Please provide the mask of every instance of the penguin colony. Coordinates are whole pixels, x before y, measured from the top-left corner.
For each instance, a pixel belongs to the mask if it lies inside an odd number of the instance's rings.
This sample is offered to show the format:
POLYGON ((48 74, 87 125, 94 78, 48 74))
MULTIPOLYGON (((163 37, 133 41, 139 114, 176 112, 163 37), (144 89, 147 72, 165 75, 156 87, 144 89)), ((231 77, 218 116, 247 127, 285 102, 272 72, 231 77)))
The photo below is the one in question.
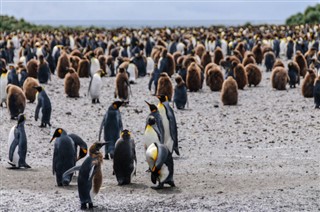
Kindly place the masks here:
POLYGON ((40 127, 51 127, 51 116, 52 108, 50 97, 51 90, 47 93, 43 85, 50 88, 54 82, 50 81, 52 75, 57 75, 60 80, 64 80, 65 94, 69 97, 82 97, 80 91, 81 86, 79 77, 89 81, 88 94, 92 103, 100 103, 100 99, 108 99, 110 106, 101 120, 101 126, 96 138, 89 138, 95 141, 88 150, 86 143, 76 134, 69 134, 62 127, 68 126, 58 126, 49 142, 54 142, 52 170, 58 186, 68 186, 71 182, 73 173, 78 171, 78 193, 81 209, 93 208, 93 198, 100 190, 103 180, 103 159, 112 159, 114 175, 119 185, 130 184, 135 178, 137 162, 135 143, 132 132, 123 127, 127 125, 122 122, 120 108, 130 104, 131 84, 139 83, 138 78, 149 74, 152 78, 149 88, 154 84, 158 104, 146 102, 144 106, 150 110, 143 132, 143 143, 148 173, 155 189, 160 189, 167 185, 175 188, 173 154, 180 155, 178 129, 175 113, 170 101, 179 109, 185 109, 188 102, 188 92, 202 92, 204 79, 210 91, 220 92, 222 105, 236 105, 241 101, 242 91, 258 86, 263 79, 263 71, 271 72, 270 89, 287 90, 287 83, 293 89, 299 87, 301 78, 304 78, 301 87, 302 95, 307 98, 314 98, 315 108, 320 108, 320 80, 318 75, 320 67, 319 36, 311 26, 307 26, 316 33, 306 34, 308 45, 299 50, 296 44, 300 34, 288 33, 283 29, 273 36, 271 44, 266 39, 271 37, 266 31, 253 36, 251 31, 245 38, 241 32, 233 31, 221 33, 221 31, 207 32, 204 36, 196 30, 188 32, 177 32, 180 38, 177 43, 167 30, 161 29, 159 33, 148 32, 155 38, 147 44, 140 34, 146 33, 113 32, 126 39, 117 39, 97 33, 84 33, 72 34, 68 37, 62 33, 34 42, 31 37, 20 35, 21 42, 28 44, 19 47, 19 64, 7 64, 7 58, 2 54, 1 63, 0 94, 1 106, 6 105, 11 118, 17 121, 8 134, 8 162, 11 168, 31 168, 27 163, 28 126, 25 127, 26 117, 24 113, 25 107, 36 101, 34 119, 41 122, 40 127), (116 89, 114 93, 115 100, 111 101, 111 97, 101 96, 100 91, 104 88, 103 79, 105 77, 115 77, 116 89), (33 48, 42 49, 41 55, 29 49, 33 48), (81 158, 85 158, 81 165, 76 165, 81 158), (44 48, 46 43, 53 44, 48 48, 44 48), (215 44, 210 43, 209 39, 215 40, 215 44), (279 48, 276 41, 282 42, 279 48), (86 39, 91 41, 84 45, 86 39), (61 42, 66 39, 71 42, 61 42))

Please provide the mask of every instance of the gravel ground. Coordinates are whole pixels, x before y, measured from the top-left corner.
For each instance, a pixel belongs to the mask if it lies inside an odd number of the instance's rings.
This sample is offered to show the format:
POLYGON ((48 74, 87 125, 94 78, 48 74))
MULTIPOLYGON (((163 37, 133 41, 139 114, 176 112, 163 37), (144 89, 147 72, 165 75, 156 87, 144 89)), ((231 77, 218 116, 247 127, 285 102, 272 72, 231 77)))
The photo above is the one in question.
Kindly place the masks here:
MULTIPOLYGON (((142 140, 146 118, 149 113, 149 109, 143 100, 155 103, 159 102, 147 89, 148 77, 138 79, 136 84, 132 86, 133 95, 128 106, 120 108, 124 128, 131 130, 136 143, 138 164, 137 173, 131 185, 119 187, 112 173, 112 161, 103 161, 103 188, 93 201, 98 207, 94 211, 272 211, 320 211, 320 205, 320 161, 320 130, 319 111, 313 108, 313 99, 306 99, 301 94, 301 86, 285 91, 276 91, 271 88, 270 73, 263 72, 263 79, 259 86, 239 91, 238 106, 222 106, 219 92, 212 92, 205 85, 201 92, 189 93, 189 108, 185 110, 175 110, 177 121, 181 157, 174 157, 174 179, 177 187, 156 191, 151 188, 150 174, 145 172, 147 167, 142 140)), ((16 121, 11 121, 7 108, 0 108, 1 119, 0 128, 0 170, 1 184, 0 211, 78 211, 80 206, 75 178, 70 186, 62 188, 56 186, 55 178, 52 174, 52 166, 53 144, 48 143, 55 128, 62 127, 69 133, 76 133, 90 145, 97 140, 100 124, 107 109, 113 100, 114 82, 115 78, 103 78, 103 85, 101 104, 92 105, 90 99, 86 96, 89 79, 81 79, 80 98, 74 99, 64 96, 63 80, 53 76, 53 80, 45 87, 53 105, 52 118, 53 129, 42 129, 38 127, 40 123, 34 121, 35 103, 28 103, 25 112, 27 119, 25 126, 28 139, 27 163, 33 168, 28 170, 9 170, 8 160, 7 139, 9 131, 16 121)))

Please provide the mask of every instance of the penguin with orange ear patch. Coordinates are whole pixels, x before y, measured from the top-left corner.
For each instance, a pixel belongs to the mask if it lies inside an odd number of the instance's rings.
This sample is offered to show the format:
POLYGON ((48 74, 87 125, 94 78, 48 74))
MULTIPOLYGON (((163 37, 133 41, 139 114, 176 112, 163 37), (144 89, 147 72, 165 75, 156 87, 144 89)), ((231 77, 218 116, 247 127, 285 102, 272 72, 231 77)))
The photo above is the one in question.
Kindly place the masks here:
POLYGON ((73 173, 79 170, 78 183, 78 192, 81 204, 81 210, 89 209, 93 209, 94 207, 92 202, 93 198, 97 195, 100 190, 103 180, 101 166, 103 162, 103 155, 99 150, 108 143, 102 143, 96 142, 89 148, 89 155, 86 159, 81 166, 76 166, 66 171, 63 175, 64 178, 73 173))
POLYGON ((80 83, 79 77, 78 75, 73 68, 69 68, 68 71, 68 72, 65 76, 64 83, 65 93, 66 93, 68 97, 79 97, 80 83))

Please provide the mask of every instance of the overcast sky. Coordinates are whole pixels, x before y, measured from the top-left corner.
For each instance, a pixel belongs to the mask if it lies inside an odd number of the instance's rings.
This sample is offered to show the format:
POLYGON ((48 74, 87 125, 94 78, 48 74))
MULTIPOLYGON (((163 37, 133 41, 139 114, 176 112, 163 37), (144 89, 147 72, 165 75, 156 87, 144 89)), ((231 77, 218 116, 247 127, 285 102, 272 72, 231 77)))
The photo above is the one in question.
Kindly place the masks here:
POLYGON ((23 18, 28 21, 44 23, 54 21, 59 24, 63 24, 73 20, 83 20, 87 21, 96 20, 100 21, 117 20, 212 20, 216 23, 249 21, 257 21, 269 23, 284 23, 286 18, 293 14, 304 11, 307 6, 313 6, 320 1, 320 0, 313 1, 281 0, 241 0, 203 0, 198 1, 194 0, 180 1, 176 0, 172 1, 168 0, 112 0, 114 1, 98 0, 91 1, 85 0, 69 0, 65 1, 61 0, 36 0, 30 1, 2 0, 1 14, 12 15, 18 18, 23 18))

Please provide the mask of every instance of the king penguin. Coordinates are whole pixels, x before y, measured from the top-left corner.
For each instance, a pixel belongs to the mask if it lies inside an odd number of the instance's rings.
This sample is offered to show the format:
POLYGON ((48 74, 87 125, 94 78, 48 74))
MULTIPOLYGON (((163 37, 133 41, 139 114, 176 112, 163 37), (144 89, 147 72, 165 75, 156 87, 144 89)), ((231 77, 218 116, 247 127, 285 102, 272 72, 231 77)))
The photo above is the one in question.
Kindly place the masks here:
POLYGON ((133 176, 134 175, 136 174, 137 158, 136 159, 135 143, 134 139, 131 138, 131 132, 128 130, 124 130, 121 132, 121 136, 118 140, 115 145, 113 164, 113 169, 117 179, 118 183, 118 185, 123 185, 130 184, 133 176))
POLYGON ((143 138, 144 142, 145 151, 147 150, 149 146, 153 143, 159 143, 163 142, 163 134, 161 133, 156 121, 155 117, 153 115, 149 115, 147 118, 145 130, 143 138))
POLYGON ((101 138, 102 129, 104 129, 104 141, 109 143, 105 146, 105 159, 109 159, 109 153, 112 160, 113 158, 114 150, 116 141, 119 139, 120 134, 123 129, 122 121, 121 116, 119 109, 124 102, 122 101, 114 101, 109 107, 104 117, 100 127, 99 136, 99 140, 100 142, 101 138))
MULTIPOLYGON (((164 134, 164 127, 162 118, 160 113, 156 105, 148 103, 149 102, 145 101, 148 105, 150 110, 150 113, 147 118, 147 123, 146 128, 148 125, 149 124, 153 126, 154 125, 158 128, 159 132, 159 140, 161 144, 164 144, 165 139, 164 134), (155 120, 155 124, 151 123, 154 121, 148 119, 152 118, 150 119, 154 118, 155 120)), ((151 144, 150 140, 149 142, 145 142, 146 145, 151 144)))
POLYGON ((50 121, 52 108, 51 106, 51 102, 47 94, 42 86, 35 86, 37 87, 32 87, 37 90, 37 95, 36 93, 37 99, 37 104, 35 112, 35 121, 37 121, 39 117, 39 111, 40 113, 41 123, 40 127, 46 127, 47 123, 51 128, 51 124, 50 121))
POLYGON ((100 103, 99 99, 101 91, 102 84, 101 75, 104 73, 102 69, 100 69, 94 74, 90 81, 88 92, 89 92, 91 97, 92 101, 93 104, 98 103, 100 103))
POLYGON ((175 187, 174 180, 173 181, 174 165, 172 155, 166 145, 161 144, 153 143, 148 148, 146 152, 146 160, 148 164, 151 171, 151 180, 153 184, 157 184, 157 180, 159 182, 158 186, 154 187, 151 188, 155 189, 159 189, 163 188, 165 183, 170 185, 171 187, 175 187))
POLYGON ((78 192, 81 204, 81 210, 87 209, 87 203, 90 210, 91 209, 94 208, 92 201, 93 199, 98 193, 102 184, 102 179, 103 181, 101 167, 103 161, 103 157, 100 151, 101 147, 107 143, 100 143, 96 142, 90 147, 89 151, 89 155, 86 159, 81 166, 76 166, 68 170, 63 174, 63 178, 67 178, 75 171, 79 170, 78 183, 78 192))
POLYGON ((25 121, 26 118, 25 118, 24 114, 19 114, 18 118, 18 122, 17 125, 13 126, 10 131, 8 140, 9 154, 9 162, 8 162, 12 167, 13 168, 18 168, 22 167, 27 168, 32 168, 26 163, 27 145, 27 137, 25 131, 24 125, 25 121))
POLYGON ((54 147, 53 162, 53 172, 56 176, 56 181, 58 186, 65 186, 69 185, 70 181, 71 181, 72 175, 68 176, 65 178, 63 178, 63 173, 69 169, 75 166, 76 159, 75 156, 76 155, 74 142, 73 142, 72 138, 68 136, 66 131, 61 128, 57 128, 59 129, 56 129, 54 134, 51 140, 50 139, 50 144, 54 139, 55 141, 54 147))
POLYGON ((171 154, 173 151, 174 150, 177 155, 180 155, 178 145, 178 136, 176 120, 173 110, 169 104, 168 97, 163 95, 156 96, 160 101, 157 107, 158 107, 159 112, 161 115, 163 121, 164 133, 164 143, 168 148, 171 154))
POLYGON ((6 102, 7 95, 6 91, 6 87, 8 83, 7 75, 7 71, 8 70, 4 69, 1 71, 0 82, 0 106, 2 107, 4 102, 5 104, 6 102))

